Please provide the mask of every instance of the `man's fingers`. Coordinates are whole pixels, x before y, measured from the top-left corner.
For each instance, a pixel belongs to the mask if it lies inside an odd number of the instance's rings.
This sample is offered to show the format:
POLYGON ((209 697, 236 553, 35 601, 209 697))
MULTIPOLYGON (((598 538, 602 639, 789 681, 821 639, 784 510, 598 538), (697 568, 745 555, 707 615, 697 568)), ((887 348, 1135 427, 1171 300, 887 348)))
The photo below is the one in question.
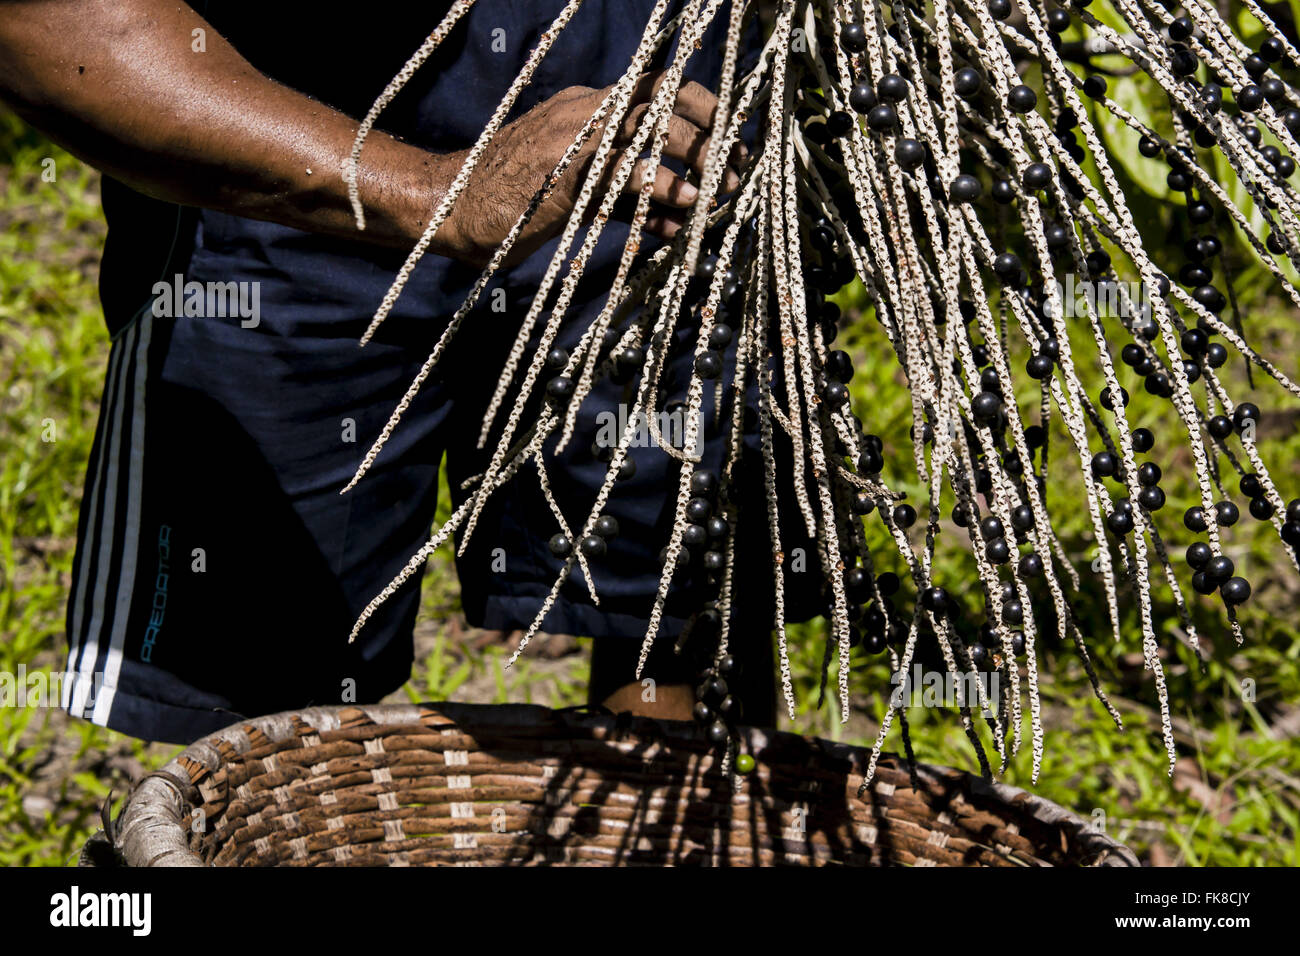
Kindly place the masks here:
POLYGON ((702 129, 712 129, 716 115, 717 96, 700 84, 692 81, 683 85, 679 90, 674 112, 702 129))
POLYGON ((643 230, 662 239, 670 239, 677 234, 685 224, 685 218, 682 214, 665 211, 648 216, 643 230))
MULTIPOLYGON (((660 166, 654 171, 654 182, 651 192, 651 199, 666 206, 681 208, 689 207, 698 196, 698 189, 666 167, 660 166)), ((629 194, 637 194, 649 171, 649 160, 639 160, 630 178, 624 191, 629 194)))
MULTIPOLYGON (((681 161, 694 170, 697 175, 702 177, 711 139, 707 132, 685 118, 675 114, 669 117, 667 135, 663 149, 664 156, 681 161)), ((642 104, 629 112, 620 131, 619 144, 626 146, 643 124, 648 107, 642 104)), ((738 187, 740 180, 735 166, 730 166, 724 174, 723 189, 730 192, 738 187)), ((733 152, 734 162, 737 154, 733 152)))
POLYGON ((666 167, 661 166, 656 170, 655 182, 650 196, 653 200, 667 206, 682 208, 690 207, 698 196, 698 189, 666 167))
MULTIPOLYGON (((711 129, 715 118, 717 103, 717 97, 705 87, 693 80, 679 87, 674 108, 675 113, 703 129, 711 129)), ((635 86, 631 100, 632 104, 646 104, 652 100, 666 77, 665 71, 643 74, 635 86)))
POLYGON ((711 137, 696 125, 676 114, 669 118, 667 138, 664 147, 665 155, 680 160, 695 170, 698 175, 703 175, 711 137))
MULTIPOLYGON (((669 157, 687 163, 702 179, 712 139, 708 133, 682 117, 675 115, 669 119, 668 135, 664 148, 664 154, 669 157)), ((729 192, 737 188, 740 183, 737 165, 729 165, 724 172, 722 186, 724 191, 729 192)), ((733 151, 733 164, 737 153, 733 151)))

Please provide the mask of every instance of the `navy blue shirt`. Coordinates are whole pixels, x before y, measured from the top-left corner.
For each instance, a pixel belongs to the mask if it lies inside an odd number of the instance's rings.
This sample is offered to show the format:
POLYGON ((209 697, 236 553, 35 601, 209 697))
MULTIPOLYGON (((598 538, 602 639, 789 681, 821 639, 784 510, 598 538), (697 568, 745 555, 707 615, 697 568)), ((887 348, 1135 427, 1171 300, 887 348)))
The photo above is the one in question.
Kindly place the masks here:
MULTIPOLYGON (((260 281, 262 310, 283 325, 283 334, 324 331, 321 327, 342 322, 355 335, 358 313, 372 313, 387 290, 406 253, 210 211, 193 211, 178 222, 177 210, 106 180, 103 204, 110 228, 100 280, 109 330, 119 330, 151 295, 152 285, 178 263, 197 281, 260 281)), ((359 119, 445 13, 449 4, 374 3, 345 6, 346 16, 334 16, 332 7, 296 1, 207 0, 194 6, 252 65, 273 79, 359 119)), ((544 31, 566 4, 561 0, 480 0, 380 117, 378 128, 431 151, 447 152, 471 147, 544 31)), ((571 85, 602 87, 616 82, 629 67, 654 0, 588 0, 569 23, 516 103, 512 118, 571 85)), ((455 311, 476 279, 478 270, 431 254, 422 261, 392 315, 396 320, 446 318, 455 311)), ((687 78, 712 83, 719 67, 727 17, 723 11, 688 66, 687 78)), ((522 293, 535 287, 554 249, 553 241, 501 280, 522 293)), ((617 260, 627 227, 611 224, 588 271, 595 274, 617 260)), ((662 48, 650 68, 664 67, 676 45, 662 48)))

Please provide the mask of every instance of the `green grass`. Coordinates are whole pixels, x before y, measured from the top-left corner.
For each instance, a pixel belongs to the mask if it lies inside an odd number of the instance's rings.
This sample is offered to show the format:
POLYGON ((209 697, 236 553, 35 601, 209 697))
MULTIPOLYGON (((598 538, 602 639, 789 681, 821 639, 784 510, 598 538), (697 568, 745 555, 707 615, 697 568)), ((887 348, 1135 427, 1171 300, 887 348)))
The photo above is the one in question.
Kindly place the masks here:
MULTIPOLYGON (((1300 700, 1300 633, 1295 625, 1296 579, 1265 528, 1247 518, 1226 536, 1230 554, 1257 588, 1242 617, 1248 639, 1240 649, 1230 641, 1215 602, 1189 595, 1197 625, 1210 652, 1203 667, 1176 637, 1169 591, 1158 581, 1154 594, 1178 732, 1180 769, 1174 781, 1167 776, 1151 678, 1128 661, 1139 648, 1133 600, 1127 598, 1125 641, 1114 644, 1094 587, 1077 603, 1103 683, 1125 715, 1126 732, 1116 732, 1071 653, 1046 649, 1042 661, 1046 759, 1034 791, 1090 817, 1103 815, 1109 831, 1151 858, 1196 865, 1300 865, 1300 751, 1295 703, 1300 700), (1253 700, 1243 700, 1243 681, 1253 681, 1253 700)), ((62 624, 82 480, 91 444, 108 345, 94 285, 103 227, 93 173, 9 117, 0 118, 0 484, 0 671, 62 667, 62 624), (40 178, 46 156, 55 159, 56 181, 40 178), (42 440, 52 421, 55 441, 42 440)), ((177 748, 150 747, 44 708, 0 708, 0 865, 55 865, 69 862, 99 821, 100 808, 112 790, 119 801, 131 779, 165 761, 177 748)), ((440 629, 405 690, 410 699, 449 699, 570 705, 584 700, 586 661, 542 662, 527 656, 505 671, 501 649, 481 651, 440 629)), ((792 729, 856 743, 870 743, 890 689, 886 667, 854 650, 853 699, 858 717, 842 726, 833 700, 814 710, 825 625, 814 621, 790 630, 800 708, 792 729)), ((886 439, 887 475, 912 474, 907 438, 912 411, 880 330, 866 319, 844 336, 860 370, 854 389, 858 412, 886 439)), ((1277 466, 1284 493, 1298 494, 1294 464, 1300 457, 1296 403, 1263 386, 1251 398, 1272 414, 1261 430, 1263 458, 1277 466)), ((912 709, 908 715, 917 753, 922 760, 976 770, 975 758, 952 710, 912 709)), ((1268 301, 1249 302, 1248 331, 1253 342, 1293 377, 1300 373, 1300 334, 1293 314, 1268 301)), ((1049 500, 1065 545, 1082 565, 1094 546, 1065 454, 1057 451, 1049 500)), ((453 618, 460 611, 450 557, 442 554, 429 564, 422 615, 424 622, 453 618)), ((1183 541, 1176 518, 1191 499, 1179 463, 1160 456, 1176 445, 1166 424, 1152 457, 1164 464, 1169 502, 1162 525, 1173 542, 1183 541)), ((969 581, 973 571, 955 528, 946 524, 936 555, 935 577, 951 582, 969 581)), ((1163 422, 1166 409, 1129 383, 1136 424, 1163 422)), ((1005 779, 1029 787, 1029 746, 1012 760, 1005 779)), ((1240 367, 1231 368, 1228 383, 1236 396, 1247 395, 1240 367)), ((885 544, 877 521, 868 525, 873 544, 885 544)), ((902 481, 901 487, 923 502, 922 487, 902 481)), ((1089 389, 1096 393, 1097 371, 1089 369, 1089 389)), ((902 749, 895 729, 886 748, 902 749)))
MULTIPOLYGON (((104 231, 92 171, 6 117, 0 118, 0 218, 0 480, 0 671, 61 667, 62 616, 69 578, 82 479, 92 440, 107 349, 93 281, 97 252, 104 231), (44 178, 47 157, 54 159, 54 181, 44 178)), ((146 757, 143 746, 84 723, 71 724, 49 708, 4 708, 0 720, 0 864, 62 863, 73 857, 98 821, 98 808, 114 783, 121 792, 127 781, 99 762, 98 755, 118 744, 139 760, 146 757), (56 779, 47 772, 52 765, 60 768, 56 779)))

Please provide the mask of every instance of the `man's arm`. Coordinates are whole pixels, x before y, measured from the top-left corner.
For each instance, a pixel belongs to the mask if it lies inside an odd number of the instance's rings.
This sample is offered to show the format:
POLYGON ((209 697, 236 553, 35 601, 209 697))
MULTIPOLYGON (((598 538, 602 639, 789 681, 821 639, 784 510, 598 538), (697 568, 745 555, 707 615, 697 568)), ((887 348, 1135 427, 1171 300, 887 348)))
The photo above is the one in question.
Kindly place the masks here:
MULTIPOLYGON (((165 0, 0 0, 0 94, 17 112, 81 158, 148 195, 178 203, 205 207, 318 232, 360 237, 352 221, 341 164, 350 153, 357 122, 261 75, 187 5, 165 0), (206 53, 191 52, 192 31, 200 27, 206 32, 206 53)), ((456 170, 444 169, 451 157, 439 157, 377 132, 368 138, 359 181, 369 221, 364 237, 377 243, 412 245, 456 170)), ((463 254, 464 241, 451 222, 433 251, 447 255, 463 254)))
MULTIPOLYGON (((368 212, 365 233, 355 230, 343 174, 358 122, 262 75, 192 9, 172 0, 0 0, 0 96, 25 118, 81 158, 150 196, 318 232, 399 246, 413 245, 460 167, 464 153, 436 155, 375 131, 368 137, 359 172, 361 198, 368 212), (206 53, 191 52, 192 30, 205 29, 206 53)), ((557 94, 502 130, 430 251, 480 264, 487 258, 599 103, 605 91, 575 87, 557 94)), ((692 83, 680 93, 666 154, 700 167, 715 104, 712 95, 692 83)), ((520 253, 538 247, 565 219, 589 155, 575 165, 519 243, 520 253)), ((667 207, 685 207, 693 197, 692 187, 661 168, 653 197, 667 207)), ((671 235, 680 219, 662 209, 651 223, 652 231, 671 235)), ((638 97, 644 101, 654 86, 646 82, 638 97)))

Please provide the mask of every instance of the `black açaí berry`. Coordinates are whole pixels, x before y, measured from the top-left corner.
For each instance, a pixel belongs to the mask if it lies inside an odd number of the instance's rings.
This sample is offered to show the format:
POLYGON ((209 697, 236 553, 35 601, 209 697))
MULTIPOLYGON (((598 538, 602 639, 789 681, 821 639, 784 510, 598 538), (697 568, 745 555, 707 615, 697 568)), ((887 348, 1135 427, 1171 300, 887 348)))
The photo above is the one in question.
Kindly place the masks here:
POLYGON ((1211 558, 1206 564, 1205 571, 1210 580, 1219 583, 1225 581, 1231 577, 1235 570, 1234 562, 1227 556, 1219 555, 1211 558))
POLYGON ((837 381, 847 384, 852 379, 854 370, 851 358, 847 352, 842 350, 834 350, 828 354, 826 362, 826 371, 829 376, 837 381))
POLYGON ((1201 542, 1195 542, 1187 548, 1185 557, 1188 565, 1195 570, 1203 570, 1214 555, 1208 544, 1201 542))
POLYGON ((841 139, 853 129, 855 121, 849 113, 841 110, 833 111, 827 118, 826 127, 828 135, 834 139, 841 139))
POLYGON ((1045 354, 1039 353, 1031 357, 1026 364, 1026 371, 1029 376, 1037 380, 1044 380, 1051 376, 1054 364, 1051 358, 1045 354))
POLYGON ((1094 455, 1091 461, 1091 470, 1095 478, 1112 477, 1117 473, 1119 462, 1117 456, 1107 450, 1094 455))
POLYGON ((1038 99, 1036 92, 1030 86, 1019 84, 1010 89, 1007 100, 1007 107, 1011 112, 1021 114, 1028 113, 1036 107, 1038 99))
POLYGON ((1174 49, 1170 58, 1170 67, 1174 74, 1181 77, 1192 76, 1199 67, 1200 61, 1190 49, 1184 46, 1179 46, 1174 49))
POLYGON ((973 203, 981 197, 983 192, 982 186, 977 178, 969 174, 960 174, 952 182, 949 192, 950 199, 955 203, 973 203))
POLYGON ((1248 509, 1251 515, 1256 519, 1261 521, 1265 521, 1270 519, 1274 513, 1274 508, 1271 502, 1265 497, 1254 497, 1250 499, 1248 509))
POLYGON ((899 122, 896 110, 888 104, 880 103, 871 108, 867 115, 867 125, 872 131, 880 133, 889 132, 895 129, 899 122))
MULTIPOLYGON (((1099 398, 1099 402, 1103 408, 1109 411, 1113 411, 1114 406, 1110 388, 1106 387, 1101 392, 1099 398)), ((1129 403, 1130 397, 1126 389, 1120 386, 1119 393, 1120 404, 1125 408, 1129 403)))
POLYGON ((1226 500, 1215 503, 1215 510, 1218 523, 1221 526, 1232 526, 1239 520, 1240 514, 1239 510, 1235 503, 1226 500))
POLYGON ((1234 427, 1238 434, 1246 430, 1248 422, 1258 425, 1261 417, 1260 409, 1252 403, 1243 402, 1234 409, 1232 417, 1234 427))
POLYGON ((1139 503, 1149 512, 1154 512, 1162 509, 1166 501, 1166 496, 1163 490, 1157 486, 1149 486, 1141 489, 1138 498, 1139 503))
POLYGON ((931 587, 924 590, 921 595, 923 607, 937 616, 945 616, 950 609, 950 599, 946 590, 940 587, 931 587))
POLYGON ((1052 180, 1051 168, 1045 163, 1035 162, 1026 167, 1023 177, 1023 183, 1026 189, 1033 191, 1044 188, 1050 184, 1052 180))
POLYGON ((843 577, 843 582, 846 594, 849 600, 858 604, 863 604, 871 599, 871 576, 866 570, 860 567, 852 567, 845 570, 843 577))
POLYGON ((1226 438, 1232 434, 1233 428, 1231 420, 1225 416, 1221 415, 1217 415, 1210 418, 1206 423, 1207 430, 1212 437, 1221 440, 1226 438))
POLYGON ((1003 614, 1002 613, 1003 622, 1009 625, 1017 625, 1023 623, 1024 617, 1022 604, 1018 598, 1003 602, 1002 608, 1003 614))
POLYGON ((841 30, 841 42, 845 50, 851 53, 859 53, 865 50, 867 46, 866 30, 862 23, 850 23, 841 30))
POLYGON ((1030 529, 1034 526, 1034 516, 1032 508, 1029 505, 1023 504, 1014 508, 1011 513, 1011 520, 1013 528, 1018 531, 1026 531, 1030 529))
POLYGON ((996 394, 986 391, 981 391, 973 398, 971 403, 972 411, 977 420, 986 423, 994 421, 1002 408, 1002 401, 996 394))
POLYGON ((1249 86, 1244 86, 1233 95, 1239 110, 1246 113, 1253 113, 1264 104, 1264 90, 1252 83, 1249 86))
POLYGON ((995 257, 993 263, 993 270, 996 275, 1005 280, 1018 274, 1022 267, 1021 261, 1016 254, 1009 252, 1002 252, 995 257))
POLYGON ((915 139, 907 138, 902 138, 896 144, 894 153, 895 159, 903 170, 910 172, 923 165, 925 158, 925 150, 923 145, 915 139))
POLYGON ((711 380, 721 377, 723 367, 721 355, 715 351, 709 350, 700 354, 697 358, 695 364, 696 371, 702 379, 711 380))
POLYGON ((705 470, 697 470, 692 474, 690 482, 690 490, 693 495, 711 497, 718 491, 718 478, 713 472, 705 470))
POLYGON ((850 89, 849 96, 849 104, 854 111, 861 115, 867 114, 877 103, 876 96, 869 83, 865 82, 859 82, 850 89))
POLYGON ((899 102, 907 98, 908 84, 902 77, 896 74, 887 74, 878 82, 876 91, 879 99, 883 101, 899 102))
POLYGON ((881 468, 885 468, 885 460, 883 455, 873 447, 869 446, 862 450, 862 454, 858 456, 858 471, 866 475, 879 475, 881 468))
POLYGON ((1233 605, 1239 605, 1245 603, 1251 595, 1251 586, 1245 578, 1239 577, 1232 577, 1220 586, 1220 593, 1226 604, 1233 605))
POLYGON ((981 89, 983 82, 982 78, 978 71, 970 67, 966 67, 957 71, 954 76, 954 87, 956 94, 964 99, 969 99, 975 96, 981 89))

